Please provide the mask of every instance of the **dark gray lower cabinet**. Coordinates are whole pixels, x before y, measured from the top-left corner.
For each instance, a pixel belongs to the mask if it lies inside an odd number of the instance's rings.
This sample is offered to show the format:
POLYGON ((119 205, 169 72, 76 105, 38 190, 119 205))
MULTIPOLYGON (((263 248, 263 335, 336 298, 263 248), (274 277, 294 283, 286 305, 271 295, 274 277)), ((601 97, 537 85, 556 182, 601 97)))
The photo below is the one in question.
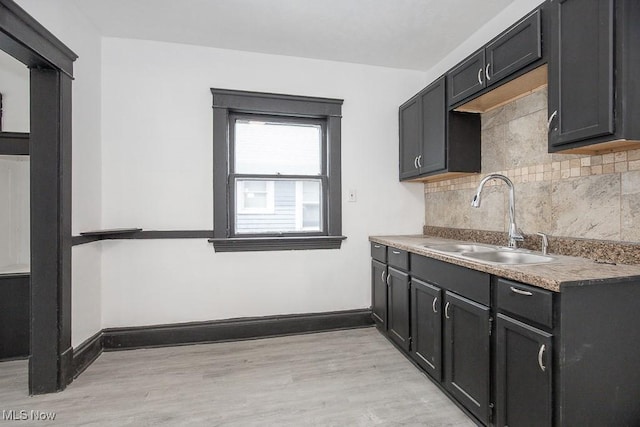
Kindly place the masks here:
POLYGON ((30 278, 28 274, 17 274, 15 275, 0 275, 0 360, 18 358, 25 358, 29 356, 30 352, 30 278))
POLYGON ((411 355, 415 362, 436 380, 440 382, 442 378, 441 360, 442 346, 442 330, 441 320, 442 292, 440 288, 412 277, 411 282, 411 355))
POLYGON ((372 259, 372 317, 378 327, 386 332, 387 326, 387 284, 386 282, 387 266, 383 263, 372 259))
POLYGON ((497 331, 496 359, 496 392, 497 426, 522 427, 520 426, 543 427, 552 425, 552 335, 546 332, 511 318, 502 314, 498 314, 496 327, 497 331))
POLYGON ((388 276, 387 280, 388 284, 388 319, 388 336, 403 349, 408 352, 410 347, 410 324, 409 289, 410 283, 408 274, 399 270, 389 267, 387 272, 388 276))
POLYGON ((449 392, 483 423, 488 424, 490 415, 490 308, 451 292, 445 291, 444 318, 444 339, 445 387, 449 392))

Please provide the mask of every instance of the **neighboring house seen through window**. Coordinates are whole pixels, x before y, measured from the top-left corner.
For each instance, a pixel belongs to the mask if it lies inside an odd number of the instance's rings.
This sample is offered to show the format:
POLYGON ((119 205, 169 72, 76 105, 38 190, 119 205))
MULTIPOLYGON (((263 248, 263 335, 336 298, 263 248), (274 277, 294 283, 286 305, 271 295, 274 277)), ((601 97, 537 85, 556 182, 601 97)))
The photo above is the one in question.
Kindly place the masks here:
POLYGON ((217 251, 339 248, 344 238, 341 234, 340 142, 341 100, 212 89, 214 103, 214 239, 210 239, 217 251))

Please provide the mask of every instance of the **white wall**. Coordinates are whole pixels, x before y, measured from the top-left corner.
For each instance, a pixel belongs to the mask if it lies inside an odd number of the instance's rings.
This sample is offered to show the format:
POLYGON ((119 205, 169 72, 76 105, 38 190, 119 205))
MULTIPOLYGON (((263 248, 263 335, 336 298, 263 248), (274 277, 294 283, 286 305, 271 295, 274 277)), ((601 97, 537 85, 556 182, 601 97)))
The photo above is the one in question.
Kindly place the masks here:
POLYGON ((29 249, 29 161, 27 157, 21 156, 0 156, 0 273, 8 273, 29 271, 30 254, 29 249))
POLYGON ((376 67, 155 42, 105 38, 102 47, 102 94, 103 226, 108 227, 140 227, 151 230, 212 229, 213 215, 212 178, 212 87, 337 98, 344 98, 342 132, 342 190, 356 189, 359 200, 355 203, 343 202, 343 232, 348 238, 340 250, 233 253, 216 253, 206 240, 103 241, 102 298, 103 327, 112 327, 363 308, 370 305, 370 269, 368 235, 379 233, 419 233, 423 224, 423 185, 398 183, 398 106, 422 87, 424 73, 376 67))
MULTIPOLYGON (((17 272, 28 271, 29 257, 29 162, 28 157, 20 156, 0 156, 0 272, 17 272)), ((29 132, 29 72, 26 66, 0 50, 0 92, 2 96, 3 109, 2 114, 2 131, 21 132, 29 132)))
POLYGON ((29 104, 30 99, 29 86, 29 69, 23 64, 4 52, 0 50, 0 92, 2 95, 3 112, 2 110, 2 131, 19 132, 29 132, 29 117, 30 113, 29 104))
MULTIPOLYGON (((79 59, 74 64, 73 101, 73 197, 72 201, 73 207, 72 227, 74 236, 82 231, 101 228, 101 117, 101 39, 98 33, 71 0, 16 0, 21 6, 78 55, 79 59)), ((101 304, 100 300, 101 260, 101 247, 99 243, 73 247, 72 256, 72 343, 75 347, 101 329, 101 304)))

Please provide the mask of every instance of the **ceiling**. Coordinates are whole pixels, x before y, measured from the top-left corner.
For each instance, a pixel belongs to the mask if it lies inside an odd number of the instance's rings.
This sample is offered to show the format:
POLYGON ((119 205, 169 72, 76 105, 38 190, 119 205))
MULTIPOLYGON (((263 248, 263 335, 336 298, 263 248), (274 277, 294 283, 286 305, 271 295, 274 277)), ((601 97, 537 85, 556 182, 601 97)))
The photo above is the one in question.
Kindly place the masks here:
POLYGON ((228 49, 375 65, 425 71, 429 69, 514 0, 236 0, 71 0, 95 25, 104 36, 172 42, 228 49))

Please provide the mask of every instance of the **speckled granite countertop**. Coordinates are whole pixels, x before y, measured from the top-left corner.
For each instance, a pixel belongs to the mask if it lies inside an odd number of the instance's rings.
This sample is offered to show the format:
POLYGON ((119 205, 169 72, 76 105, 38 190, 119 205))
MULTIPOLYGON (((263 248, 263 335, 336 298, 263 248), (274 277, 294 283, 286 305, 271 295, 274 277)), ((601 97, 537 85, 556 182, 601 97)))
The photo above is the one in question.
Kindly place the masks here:
POLYGON ((471 243, 461 241, 421 235, 411 235, 409 236, 370 236, 369 241, 401 249, 406 251, 495 275, 557 292, 568 286, 579 286, 626 281, 640 281, 640 265, 614 265, 598 263, 590 259, 549 254, 557 259, 553 262, 542 264, 516 265, 504 265, 488 264, 428 249, 425 245, 448 243, 471 243))

